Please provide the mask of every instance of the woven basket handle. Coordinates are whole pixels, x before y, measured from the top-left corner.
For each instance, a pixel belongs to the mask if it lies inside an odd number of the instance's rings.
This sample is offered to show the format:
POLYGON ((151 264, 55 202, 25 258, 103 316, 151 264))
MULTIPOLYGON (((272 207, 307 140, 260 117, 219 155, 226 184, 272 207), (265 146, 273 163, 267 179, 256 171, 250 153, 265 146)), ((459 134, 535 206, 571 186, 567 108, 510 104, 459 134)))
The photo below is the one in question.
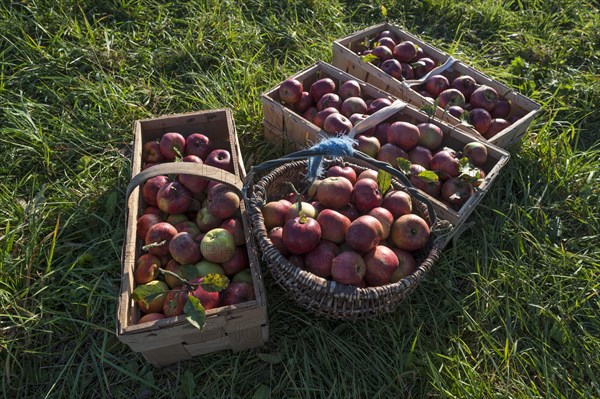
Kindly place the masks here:
POLYGON ((352 128, 348 134, 348 137, 353 138, 358 134, 371 128, 373 128, 407 106, 408 104, 400 100, 395 100, 392 104, 377 111, 358 123, 352 128))
POLYGON ((126 202, 135 188, 150 178, 162 175, 175 174, 185 174, 194 175, 226 184, 234 188, 241 193, 243 186, 243 182, 235 175, 225 170, 208 165, 192 162, 169 162, 155 165, 143 170, 132 178, 126 189, 126 202))
POLYGON ((441 65, 433 69, 428 73, 419 79, 413 80, 405 80, 401 81, 402 85, 410 87, 422 84, 431 76, 438 74, 440 74, 444 71, 450 68, 457 60, 451 56, 450 56, 443 65, 441 65))
POLYGON ((244 182, 242 193, 245 200, 248 201, 247 192, 248 188, 252 181, 255 173, 273 169, 286 163, 291 161, 304 160, 311 157, 326 156, 332 156, 336 157, 341 156, 353 157, 361 160, 371 165, 376 168, 384 170, 400 180, 410 194, 422 202, 427 206, 428 211, 431 222, 431 225, 435 225, 437 217, 434 206, 430 200, 416 188, 412 184, 408 178, 399 170, 392 167, 389 163, 377 160, 364 153, 353 148, 349 148, 345 154, 332 154, 324 152, 319 148, 317 143, 316 145, 308 149, 295 152, 274 160, 270 160, 256 166, 252 166, 244 182))

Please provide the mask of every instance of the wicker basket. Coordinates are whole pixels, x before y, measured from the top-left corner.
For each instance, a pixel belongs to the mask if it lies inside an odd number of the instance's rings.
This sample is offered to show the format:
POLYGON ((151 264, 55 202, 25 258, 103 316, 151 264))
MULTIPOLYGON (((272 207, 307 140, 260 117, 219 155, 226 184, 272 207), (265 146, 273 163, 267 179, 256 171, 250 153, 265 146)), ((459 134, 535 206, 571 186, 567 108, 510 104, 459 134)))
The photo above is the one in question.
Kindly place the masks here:
POLYGON ((363 153, 355 152, 352 157, 336 157, 325 162, 326 168, 336 165, 349 165, 359 173, 367 168, 382 168, 393 174, 392 187, 409 193, 413 202, 413 210, 427 221, 431 230, 430 238, 425 247, 413 253, 419 267, 414 273, 397 282, 383 286, 362 288, 342 284, 319 277, 294 265, 275 248, 268 236, 261 210, 262 205, 268 201, 280 199, 290 192, 290 182, 300 191, 306 187, 308 183, 305 177, 308 161, 300 159, 311 152, 307 149, 252 168, 245 181, 245 198, 256 241, 270 272, 281 287, 301 306, 317 315, 331 319, 344 320, 364 319, 394 311, 428 273, 453 234, 453 228, 451 224, 436 217, 434 209, 429 200, 413 188, 405 177, 386 163, 374 160, 363 153), (252 179, 267 163, 271 166, 279 163, 283 164, 276 167, 253 183, 252 179), (400 180, 406 183, 401 185, 400 180))

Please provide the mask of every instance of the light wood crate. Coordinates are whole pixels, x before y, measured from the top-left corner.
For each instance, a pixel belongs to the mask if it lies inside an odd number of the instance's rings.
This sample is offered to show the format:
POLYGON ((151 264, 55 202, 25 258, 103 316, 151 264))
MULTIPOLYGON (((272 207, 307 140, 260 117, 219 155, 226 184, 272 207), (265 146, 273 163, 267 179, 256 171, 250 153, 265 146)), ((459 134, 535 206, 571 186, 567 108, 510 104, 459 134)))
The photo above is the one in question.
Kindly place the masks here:
MULTIPOLYGON (((415 36, 390 23, 383 23, 375 25, 333 42, 332 47, 332 64, 338 68, 399 98, 406 97, 411 93, 418 97, 410 103, 420 108, 431 104, 427 99, 398 80, 387 74, 375 65, 362 61, 357 53, 365 48, 365 43, 371 43, 382 30, 391 30, 402 40, 410 40, 422 48, 427 55, 439 64, 443 64, 450 58, 448 54, 435 47, 424 42, 415 36)), ((463 131, 502 148, 507 148, 521 140, 541 107, 540 105, 498 81, 482 73, 460 60, 456 60, 443 74, 451 80, 460 75, 468 75, 472 77, 480 84, 491 86, 512 103, 512 110, 508 118, 515 116, 519 118, 506 128, 487 140, 471 127, 464 124, 457 118, 447 113, 437 106, 436 114, 437 118, 456 126, 463 131)))
MULTIPOLYGON (((136 259, 140 254, 142 241, 136 237, 136 221, 142 210, 141 190, 136 186, 127 200, 126 236, 123 248, 121 289, 118 304, 117 337, 134 351, 142 354, 146 360, 157 367, 188 359, 200 355, 223 350, 239 351, 263 345, 268 339, 268 324, 266 306, 266 297, 258 259, 244 202, 240 205, 256 299, 238 304, 206 310, 206 326, 201 330, 192 326, 183 315, 141 324, 137 324, 140 317, 139 307, 130 297, 135 286, 133 275, 136 259)), ((174 131, 186 136, 199 132, 209 137, 214 148, 228 149, 231 153, 234 170, 234 174, 217 169, 191 163, 171 164, 176 169, 198 167, 201 175, 212 180, 222 181, 240 188, 246 172, 243 163, 232 114, 228 108, 180 114, 136 121, 134 125, 134 144, 132 156, 132 177, 140 173, 142 166, 142 148, 144 143, 157 139, 165 133, 174 131)))

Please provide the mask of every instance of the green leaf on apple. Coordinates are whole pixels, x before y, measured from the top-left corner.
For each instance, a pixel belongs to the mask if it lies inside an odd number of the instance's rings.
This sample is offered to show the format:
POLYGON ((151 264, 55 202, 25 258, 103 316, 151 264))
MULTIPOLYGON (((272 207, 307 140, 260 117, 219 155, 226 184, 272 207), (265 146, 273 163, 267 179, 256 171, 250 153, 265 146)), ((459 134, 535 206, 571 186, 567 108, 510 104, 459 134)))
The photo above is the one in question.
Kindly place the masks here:
POLYGON ((400 157, 396 159, 396 160, 398 167, 398 168, 403 174, 407 175, 411 174, 410 173, 411 162, 404 158, 400 157))
POLYGON ((361 60, 365 62, 370 63, 378 59, 378 57, 374 55, 370 54, 366 54, 368 55, 361 56, 361 60))
POLYGON ((138 286, 133 290, 131 298, 135 301, 141 301, 144 305, 148 305, 154 299, 161 295, 165 292, 159 285, 153 285, 143 284, 138 286))
POLYGON ((460 116, 460 119, 461 123, 470 126, 472 126, 470 122, 469 113, 468 111, 463 111, 460 116))
POLYGON ((431 119, 435 113, 435 112, 437 105, 438 104, 426 104, 421 107, 420 106, 420 110, 424 112, 427 115, 429 119, 431 119))
POLYGON ((430 170, 425 170, 418 174, 419 179, 420 178, 427 183, 435 183, 439 181, 439 179, 438 175, 434 172, 430 170))
POLYGON ((391 187, 392 177, 391 173, 388 172, 382 169, 378 170, 377 179, 378 188, 382 195, 386 195, 385 194, 389 189, 391 187))
POLYGON ((223 275, 216 273, 210 273, 203 278, 200 285, 203 289, 209 292, 219 292, 225 290, 229 284, 229 278, 223 275))
POLYGON ((462 157, 459 161, 459 174, 458 178, 464 181, 468 182, 473 183, 480 179, 481 179, 481 175, 480 170, 472 165, 470 161, 467 157, 462 157))
POLYGON ((206 322, 205 310, 199 299, 190 294, 189 293, 187 302, 184 308, 184 312, 186 320, 195 327, 199 329, 203 328, 206 322))

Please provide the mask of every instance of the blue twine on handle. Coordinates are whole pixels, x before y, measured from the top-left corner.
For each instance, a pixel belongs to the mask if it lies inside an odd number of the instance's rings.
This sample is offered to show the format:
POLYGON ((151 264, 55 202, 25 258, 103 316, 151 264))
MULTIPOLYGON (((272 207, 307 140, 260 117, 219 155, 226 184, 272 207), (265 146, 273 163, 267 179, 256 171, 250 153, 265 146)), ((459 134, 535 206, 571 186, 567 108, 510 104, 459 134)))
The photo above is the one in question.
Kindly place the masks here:
MULTIPOLYGON (((345 135, 341 135, 337 136, 332 136, 323 139, 308 149, 312 152, 324 154, 327 156, 338 157, 353 156, 354 152, 353 146, 357 143, 355 140, 345 135)), ((307 177, 311 182, 324 175, 324 168, 322 164, 323 155, 316 156, 312 156, 308 159, 307 172, 307 177)))

